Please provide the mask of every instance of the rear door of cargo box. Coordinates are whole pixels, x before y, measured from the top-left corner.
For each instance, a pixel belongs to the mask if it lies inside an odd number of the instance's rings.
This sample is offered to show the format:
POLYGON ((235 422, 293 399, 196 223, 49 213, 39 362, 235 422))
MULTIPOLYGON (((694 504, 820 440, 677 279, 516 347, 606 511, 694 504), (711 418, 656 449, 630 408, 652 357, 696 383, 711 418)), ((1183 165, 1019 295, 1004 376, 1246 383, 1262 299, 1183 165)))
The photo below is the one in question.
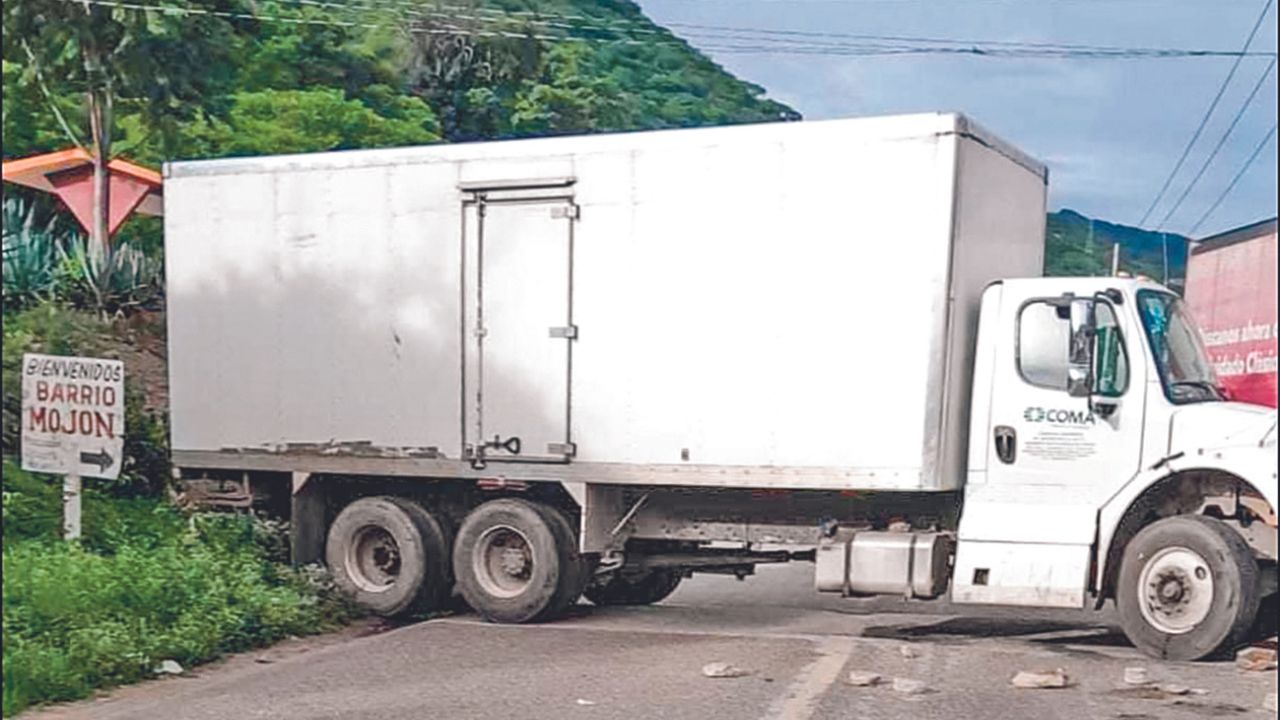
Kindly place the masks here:
POLYGON ((576 334, 571 315, 573 225, 578 211, 565 187, 471 190, 463 208, 469 283, 464 304, 470 317, 464 321, 466 364, 463 401, 466 448, 473 462, 497 461, 564 462, 574 455, 569 433, 571 347, 576 334))

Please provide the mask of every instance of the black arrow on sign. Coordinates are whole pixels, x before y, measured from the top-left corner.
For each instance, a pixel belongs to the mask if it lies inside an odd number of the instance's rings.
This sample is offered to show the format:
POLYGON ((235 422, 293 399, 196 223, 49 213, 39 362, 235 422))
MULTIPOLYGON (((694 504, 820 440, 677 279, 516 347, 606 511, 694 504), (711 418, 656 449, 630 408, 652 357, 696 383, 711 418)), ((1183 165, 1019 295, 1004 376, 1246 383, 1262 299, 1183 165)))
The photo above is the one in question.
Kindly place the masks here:
POLYGON ((83 464, 95 465, 99 466, 99 472, 103 472, 107 468, 111 466, 113 462, 112 456, 104 449, 95 454, 86 452, 80 452, 80 462, 83 464))

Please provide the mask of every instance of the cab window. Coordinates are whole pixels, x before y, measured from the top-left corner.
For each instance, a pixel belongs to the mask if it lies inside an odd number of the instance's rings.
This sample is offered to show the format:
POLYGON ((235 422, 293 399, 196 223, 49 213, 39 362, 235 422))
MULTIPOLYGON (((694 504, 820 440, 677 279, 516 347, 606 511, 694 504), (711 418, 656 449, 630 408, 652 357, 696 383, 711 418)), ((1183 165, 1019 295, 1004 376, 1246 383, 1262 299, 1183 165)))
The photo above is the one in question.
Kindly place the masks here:
POLYGON ((1097 394, 1109 397, 1118 397, 1126 391, 1129 381, 1129 365, 1114 308, 1108 302, 1095 303, 1095 314, 1096 338, 1094 356, 1094 368, 1095 386, 1097 394))
POLYGON ((1019 313, 1017 333, 1017 359, 1019 371, 1023 378, 1033 385, 1050 389, 1066 390, 1068 386, 1067 366, 1070 335, 1069 318, 1056 306, 1046 301, 1034 301, 1024 306, 1019 313))
MULTIPOLYGON (((1043 388, 1066 391, 1068 384, 1068 363, 1070 336, 1070 316, 1068 308, 1058 303, 1046 300, 1028 302, 1019 313, 1017 332, 1017 363, 1019 372, 1028 383, 1043 388)), ((1109 303, 1095 303, 1095 323, 1097 330, 1094 354, 1094 372, 1096 392, 1100 395, 1114 397, 1120 396, 1127 390, 1129 379, 1129 364, 1114 308, 1109 303)))

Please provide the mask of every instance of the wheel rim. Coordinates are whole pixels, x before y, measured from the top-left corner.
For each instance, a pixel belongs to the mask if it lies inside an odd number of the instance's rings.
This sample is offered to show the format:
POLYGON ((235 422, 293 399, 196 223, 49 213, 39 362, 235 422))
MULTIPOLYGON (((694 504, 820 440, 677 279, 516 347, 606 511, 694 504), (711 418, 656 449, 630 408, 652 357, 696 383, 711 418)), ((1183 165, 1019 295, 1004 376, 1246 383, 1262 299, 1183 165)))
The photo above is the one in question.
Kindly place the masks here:
POLYGON ((377 526, 364 526, 357 531, 346 557, 346 573, 361 590, 369 592, 384 592, 395 584, 401 568, 401 559, 400 548, 394 537, 384 528, 377 526))
POLYGON ((531 583, 535 564, 531 544, 525 535, 513 527, 502 525, 487 529, 481 536, 475 546, 472 556, 472 565, 474 574, 484 591, 493 596, 507 598, 518 596, 528 588, 531 583))
POLYGON ((1194 551, 1184 547, 1169 547, 1156 552, 1144 565, 1139 581, 1140 595, 1139 607, 1145 620, 1153 627, 1166 634, 1184 634, 1196 628, 1209 614, 1214 596, 1213 576, 1204 558, 1194 551))

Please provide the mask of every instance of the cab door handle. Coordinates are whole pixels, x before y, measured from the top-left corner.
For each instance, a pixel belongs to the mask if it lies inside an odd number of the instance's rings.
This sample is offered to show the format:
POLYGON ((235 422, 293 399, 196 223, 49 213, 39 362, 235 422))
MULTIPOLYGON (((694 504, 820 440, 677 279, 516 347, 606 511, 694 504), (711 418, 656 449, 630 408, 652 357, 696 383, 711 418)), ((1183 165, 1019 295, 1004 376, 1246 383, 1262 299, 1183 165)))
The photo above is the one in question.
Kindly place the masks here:
POLYGON ((1014 463, 1016 458, 1016 432, 1012 427, 1006 426, 996 426, 993 431, 996 454, 1002 463, 1009 464, 1014 463))

